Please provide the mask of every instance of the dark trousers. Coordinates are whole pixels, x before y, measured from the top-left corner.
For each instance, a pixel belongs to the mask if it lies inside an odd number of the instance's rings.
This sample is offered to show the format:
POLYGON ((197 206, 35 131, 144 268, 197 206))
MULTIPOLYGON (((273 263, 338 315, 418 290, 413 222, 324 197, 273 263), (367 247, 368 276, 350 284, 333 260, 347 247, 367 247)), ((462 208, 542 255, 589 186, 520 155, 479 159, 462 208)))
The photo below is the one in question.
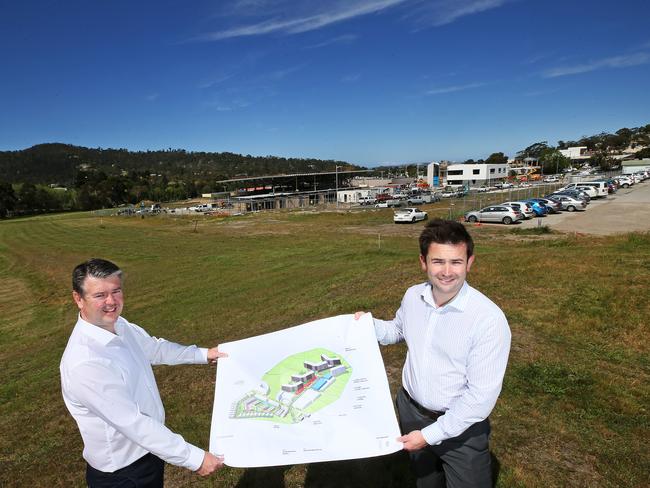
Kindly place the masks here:
MULTIPOLYGON (((489 419, 474 424, 459 436, 443 441, 440 445, 428 446, 420 450, 409 452, 412 469, 417 479, 417 488, 464 488, 468 487, 477 488, 489 488, 493 486, 489 442, 490 428, 489 419)), ((420 430, 434 422, 435 416, 431 416, 424 413, 422 407, 418 408, 402 388, 397 395, 397 406, 399 414, 400 426, 403 435, 415 430, 420 430)))
POLYGON ((86 479, 89 488, 162 488, 164 480, 164 462, 153 454, 149 453, 131 464, 114 472, 110 473, 103 472, 96 469, 87 464, 86 479))

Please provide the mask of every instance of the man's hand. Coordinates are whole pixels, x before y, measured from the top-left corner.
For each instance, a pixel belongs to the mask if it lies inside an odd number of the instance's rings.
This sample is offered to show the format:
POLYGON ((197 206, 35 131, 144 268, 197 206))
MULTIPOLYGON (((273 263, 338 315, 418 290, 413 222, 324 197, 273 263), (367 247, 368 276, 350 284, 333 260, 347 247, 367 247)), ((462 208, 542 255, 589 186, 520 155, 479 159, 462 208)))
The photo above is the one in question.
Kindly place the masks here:
POLYGON ((403 449, 407 451, 413 451, 421 449, 428 445, 422 434, 420 430, 415 430, 406 435, 403 435, 396 440, 403 443, 403 449))
POLYGON ((226 357, 229 355, 226 353, 218 351, 218 346, 213 348, 208 349, 208 355, 207 353, 208 363, 211 364, 216 364, 219 357, 226 357))
POLYGON ((361 311, 359 311, 354 314, 354 318, 355 320, 359 320, 361 316, 365 314, 367 312, 361 311))
POLYGON ((224 461, 223 456, 216 456, 211 453, 206 451, 203 461, 200 467, 196 472, 199 476, 205 476, 209 475, 215 471, 223 466, 224 461))

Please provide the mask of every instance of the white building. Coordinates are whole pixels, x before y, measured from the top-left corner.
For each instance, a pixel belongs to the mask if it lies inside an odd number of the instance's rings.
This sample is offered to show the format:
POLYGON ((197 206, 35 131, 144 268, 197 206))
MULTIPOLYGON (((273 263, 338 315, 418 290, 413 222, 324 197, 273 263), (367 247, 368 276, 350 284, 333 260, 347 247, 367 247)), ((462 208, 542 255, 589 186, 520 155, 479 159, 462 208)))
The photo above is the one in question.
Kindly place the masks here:
POLYGON ((487 185, 503 180, 508 177, 509 164, 497 164, 475 163, 473 164, 450 164, 447 166, 446 179, 442 184, 449 185, 476 186, 487 185))
POLYGON ((640 159, 624 161, 622 163, 622 174, 631 174, 642 171, 650 171, 650 158, 646 159, 640 159))
POLYGON ((573 161, 589 160, 592 156, 588 154, 588 148, 585 146, 579 146, 577 147, 570 147, 566 149, 560 149, 559 152, 564 156, 572 160, 573 161))
POLYGON ((369 197, 374 196, 377 192, 376 190, 362 189, 356 189, 352 190, 338 190, 337 195, 338 202, 343 203, 358 203, 361 197, 369 197))

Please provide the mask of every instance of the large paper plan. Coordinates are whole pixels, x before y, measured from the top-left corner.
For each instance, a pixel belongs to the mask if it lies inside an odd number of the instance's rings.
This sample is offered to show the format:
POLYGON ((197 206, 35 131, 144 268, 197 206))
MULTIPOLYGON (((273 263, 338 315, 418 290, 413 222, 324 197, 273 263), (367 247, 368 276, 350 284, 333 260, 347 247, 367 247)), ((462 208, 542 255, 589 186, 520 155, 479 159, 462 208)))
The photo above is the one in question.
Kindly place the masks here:
POLYGON ((225 456, 225 464, 235 467, 257 467, 362 458, 388 454, 402 449, 402 444, 396 441, 400 434, 383 363, 375 336, 371 313, 366 313, 357 322, 352 315, 342 315, 243 340, 220 344, 219 349, 230 356, 218 360, 216 387, 210 438, 210 452, 225 456))

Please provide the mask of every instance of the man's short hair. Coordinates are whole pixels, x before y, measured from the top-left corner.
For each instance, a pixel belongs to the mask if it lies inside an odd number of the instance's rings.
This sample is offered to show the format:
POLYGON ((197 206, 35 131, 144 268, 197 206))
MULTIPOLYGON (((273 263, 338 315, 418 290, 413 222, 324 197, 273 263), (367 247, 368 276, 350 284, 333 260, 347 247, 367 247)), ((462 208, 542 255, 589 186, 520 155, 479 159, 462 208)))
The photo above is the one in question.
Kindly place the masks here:
POLYGON ((72 276, 72 289, 80 295, 84 295, 83 288, 84 279, 88 276, 101 279, 116 275, 122 278, 122 271, 117 265, 107 260, 97 258, 93 258, 76 266, 73 271, 72 276))
POLYGON ((456 221, 440 219, 433 219, 427 223, 419 238, 420 252, 423 257, 427 256, 428 251, 430 244, 434 243, 441 244, 451 244, 455 245, 464 243, 466 246, 468 260, 473 254, 473 250, 474 246, 472 238, 466 229, 464 225, 456 221))

